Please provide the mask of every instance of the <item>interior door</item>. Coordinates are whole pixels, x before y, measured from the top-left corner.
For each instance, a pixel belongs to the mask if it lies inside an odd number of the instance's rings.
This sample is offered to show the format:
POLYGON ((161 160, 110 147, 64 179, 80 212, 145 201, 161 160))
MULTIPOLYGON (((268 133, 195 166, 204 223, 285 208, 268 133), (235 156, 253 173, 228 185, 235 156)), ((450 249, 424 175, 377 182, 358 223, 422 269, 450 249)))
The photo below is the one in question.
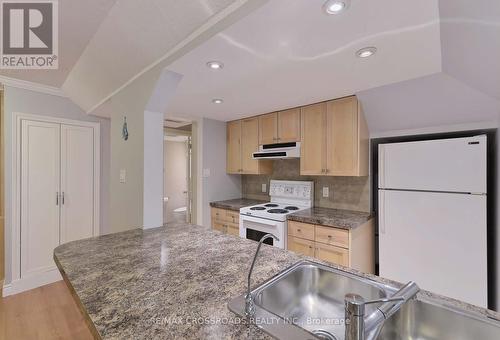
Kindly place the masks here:
POLYGON ((23 120, 21 126, 21 277, 23 278, 55 268, 53 260, 53 249, 59 245, 59 215, 60 201, 59 197, 60 187, 60 124, 23 120))
POLYGON ((94 222, 94 137, 92 128, 72 125, 61 125, 61 197, 60 201, 61 211, 61 218, 60 241, 64 243, 93 236, 94 222))
POLYGON ((483 307, 487 307, 487 245, 486 222, 486 196, 449 193, 415 192, 409 191, 379 190, 379 254, 380 276, 402 282, 413 280, 423 289, 471 303, 483 307))
POLYGON ((325 119, 326 111, 326 103, 320 103, 318 104, 310 105, 301 108, 301 131, 302 129, 300 171, 301 175, 324 175, 324 170, 326 167, 325 153, 326 139, 325 119))

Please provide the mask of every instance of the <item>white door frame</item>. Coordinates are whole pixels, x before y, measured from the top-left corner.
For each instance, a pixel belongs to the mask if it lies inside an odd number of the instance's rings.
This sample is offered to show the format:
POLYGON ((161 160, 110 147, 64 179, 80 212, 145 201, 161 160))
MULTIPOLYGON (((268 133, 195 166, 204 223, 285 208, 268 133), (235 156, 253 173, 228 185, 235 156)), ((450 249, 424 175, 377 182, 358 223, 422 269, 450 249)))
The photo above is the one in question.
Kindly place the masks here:
MULTIPOLYGON (((12 174, 12 184, 13 182, 11 197, 12 206, 11 229, 11 263, 12 281, 10 287, 5 287, 4 296, 14 294, 31 288, 32 283, 25 282, 21 282, 20 273, 20 265, 21 247, 20 243, 21 233, 20 227, 21 211, 21 187, 21 124, 22 120, 30 120, 44 122, 83 126, 92 128, 94 133, 94 153, 95 157, 94 168, 94 216, 93 235, 98 236, 100 232, 100 131, 100 123, 83 121, 47 116, 14 112, 12 123, 12 174)), ((59 277, 53 273, 48 273, 50 277, 59 277)), ((41 278, 39 281, 45 283, 46 279, 41 278)))

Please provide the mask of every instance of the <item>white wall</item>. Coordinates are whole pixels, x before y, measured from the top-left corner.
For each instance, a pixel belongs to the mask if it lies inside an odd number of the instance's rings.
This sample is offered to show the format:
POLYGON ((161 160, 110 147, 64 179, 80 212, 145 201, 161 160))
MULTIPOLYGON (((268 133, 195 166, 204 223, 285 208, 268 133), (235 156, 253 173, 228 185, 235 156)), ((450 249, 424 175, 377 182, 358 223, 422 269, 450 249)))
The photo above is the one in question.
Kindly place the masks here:
POLYGON ((164 140, 163 123, 163 113, 159 112, 144 111, 144 171, 143 175, 144 179, 143 208, 143 228, 155 228, 163 225, 163 182, 164 178, 163 165, 163 144, 164 140))
POLYGON ((197 124, 199 136, 198 141, 198 146, 201 151, 201 164, 198 165, 198 172, 201 179, 199 182, 200 187, 197 216, 197 223, 206 226, 210 226, 211 222, 210 209, 209 203, 213 201, 222 200, 241 197, 241 176, 237 175, 226 175, 226 123, 220 121, 209 119, 200 119, 197 124))
POLYGON ((100 231, 102 235, 111 231, 109 227, 109 189, 110 147, 110 123, 109 119, 100 118, 86 114, 78 107, 67 98, 45 94, 27 90, 5 86, 5 124, 4 128, 5 138, 5 211, 6 215, 5 228, 5 248, 6 254, 5 258, 6 262, 5 281, 7 283, 11 282, 11 252, 12 232, 11 228, 12 224, 12 185, 13 181, 12 166, 13 155, 12 150, 13 146, 12 135, 13 113, 23 113, 77 120, 95 122, 99 122, 101 126, 101 164, 100 179, 101 183, 100 194, 100 231))

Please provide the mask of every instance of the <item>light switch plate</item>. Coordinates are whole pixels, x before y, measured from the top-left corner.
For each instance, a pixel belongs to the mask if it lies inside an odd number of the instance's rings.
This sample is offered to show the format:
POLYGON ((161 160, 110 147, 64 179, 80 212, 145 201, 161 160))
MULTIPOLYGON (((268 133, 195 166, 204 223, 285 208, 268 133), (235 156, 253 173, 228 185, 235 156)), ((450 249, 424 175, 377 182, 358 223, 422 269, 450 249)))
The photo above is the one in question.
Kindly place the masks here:
POLYGON ((267 192, 267 184, 265 183, 263 183, 261 187, 262 192, 265 193, 267 192))
POLYGON ((328 198, 329 196, 329 187, 323 187, 322 191, 323 195, 324 198, 328 198))
POLYGON ((120 169, 119 175, 119 179, 120 183, 126 183, 126 169, 120 169))
POLYGON ((210 178, 211 172, 210 168, 206 168, 202 170, 202 177, 204 178, 208 178, 209 176, 210 178))

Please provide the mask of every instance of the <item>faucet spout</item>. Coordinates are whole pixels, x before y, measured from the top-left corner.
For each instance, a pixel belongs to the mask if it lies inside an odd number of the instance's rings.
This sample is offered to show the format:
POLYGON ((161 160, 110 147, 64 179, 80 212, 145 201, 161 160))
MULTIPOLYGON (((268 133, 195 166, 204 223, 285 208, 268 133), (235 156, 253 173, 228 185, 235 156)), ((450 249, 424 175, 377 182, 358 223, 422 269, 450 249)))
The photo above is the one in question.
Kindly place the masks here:
POLYGON ((366 301, 361 296, 354 294, 347 294, 345 297, 345 340, 365 340, 367 337, 375 339, 380 331, 383 322, 397 312, 402 306, 416 295, 420 289, 415 283, 411 281, 404 286, 390 298, 388 298, 366 301), (376 310, 365 318, 365 305, 376 303, 382 303, 376 310))
POLYGON ((252 294, 251 293, 251 277, 254 267, 257 258, 262 244, 267 238, 272 238, 278 242, 279 238, 272 234, 265 234, 260 240, 252 262, 250 268, 247 279, 247 292, 245 296, 245 315, 248 317, 253 317, 255 314, 255 308, 252 294))

